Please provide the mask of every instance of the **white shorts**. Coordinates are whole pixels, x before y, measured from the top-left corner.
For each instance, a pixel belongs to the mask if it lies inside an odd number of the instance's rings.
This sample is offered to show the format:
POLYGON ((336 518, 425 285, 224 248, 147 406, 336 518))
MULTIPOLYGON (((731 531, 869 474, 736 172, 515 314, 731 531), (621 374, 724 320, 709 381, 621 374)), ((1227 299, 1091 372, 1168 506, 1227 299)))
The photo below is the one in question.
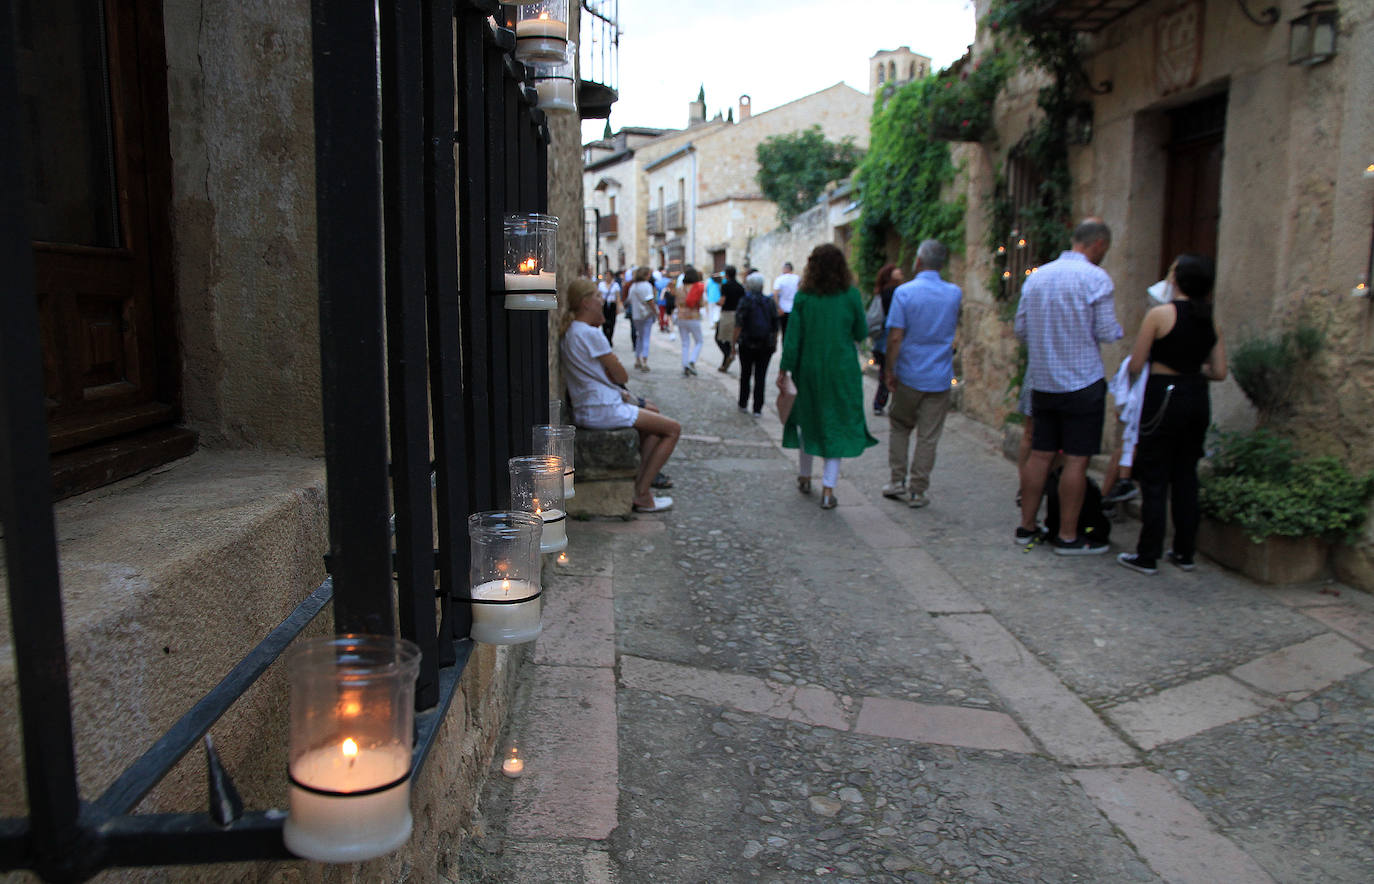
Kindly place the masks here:
POLYGON ((574 408, 574 425, 590 429, 616 429, 633 427, 637 420, 640 409, 635 405, 629 403, 622 402, 611 404, 597 405, 574 408))

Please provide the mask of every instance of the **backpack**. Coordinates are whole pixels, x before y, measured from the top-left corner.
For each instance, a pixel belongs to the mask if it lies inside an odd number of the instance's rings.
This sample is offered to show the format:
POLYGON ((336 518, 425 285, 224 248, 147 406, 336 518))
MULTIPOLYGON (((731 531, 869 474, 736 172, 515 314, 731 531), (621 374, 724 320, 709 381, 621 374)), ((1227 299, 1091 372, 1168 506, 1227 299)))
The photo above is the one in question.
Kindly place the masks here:
POLYGON ((691 285, 685 297, 683 306, 688 309, 693 310, 698 310, 702 307, 703 295, 705 288, 705 283, 698 282, 691 285))
MULTIPOLYGON (((1104 543, 1108 541, 1113 523, 1102 513, 1102 495, 1099 486, 1090 477, 1086 481, 1084 496, 1080 512, 1076 536, 1093 538, 1104 543)), ((1059 534, 1060 508, 1058 486, 1061 469, 1057 469, 1050 474, 1045 486, 1046 502, 1045 526, 1051 538, 1059 534)))
POLYGON ((868 326, 868 331, 870 338, 876 341, 884 332, 886 317, 882 307, 882 295, 875 293, 870 300, 866 313, 866 318, 868 326))
POLYGON ((740 328, 742 344, 755 348, 775 347, 774 338, 779 321, 771 301, 763 298, 759 293, 750 292, 739 304, 735 312, 736 325, 740 328))

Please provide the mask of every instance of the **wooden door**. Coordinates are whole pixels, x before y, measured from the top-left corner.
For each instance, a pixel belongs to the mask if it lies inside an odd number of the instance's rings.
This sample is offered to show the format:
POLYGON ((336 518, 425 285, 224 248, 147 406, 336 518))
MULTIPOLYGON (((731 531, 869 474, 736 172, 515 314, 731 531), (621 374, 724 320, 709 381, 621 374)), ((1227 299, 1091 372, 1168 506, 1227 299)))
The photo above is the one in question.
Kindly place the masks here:
POLYGON ((1166 273, 1174 258, 1181 252, 1194 252, 1216 259, 1220 216, 1220 190, 1224 143, 1226 97, 1222 94, 1187 106, 1171 113, 1171 138, 1168 149, 1165 214, 1161 260, 1161 277, 1166 273))
MULTIPOLYGON (((15 9, 17 59, 25 145, 27 217, 34 243, 34 256, 50 446, 54 456, 85 449, 122 438, 121 456, 127 465, 132 435, 174 421, 177 391, 168 245, 169 158, 167 144, 165 62, 159 13, 154 2, 57 0, 18 0, 15 9)), ((109 481, 137 470, 107 468, 94 471, 109 481)), ((187 448, 184 430, 176 447, 182 455, 187 448)), ((59 494, 82 489, 59 482, 59 494)))

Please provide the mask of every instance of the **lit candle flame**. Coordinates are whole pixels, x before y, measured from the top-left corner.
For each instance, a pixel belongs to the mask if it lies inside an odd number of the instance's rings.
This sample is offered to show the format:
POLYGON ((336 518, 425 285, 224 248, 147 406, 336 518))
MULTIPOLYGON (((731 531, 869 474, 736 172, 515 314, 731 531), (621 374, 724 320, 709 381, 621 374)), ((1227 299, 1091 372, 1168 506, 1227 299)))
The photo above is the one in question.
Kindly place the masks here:
POLYGON ((550 17, 548 12, 544 11, 539 15, 539 20, 543 21, 547 21, 550 17))
POLYGON ((1010 271, 1004 271, 1002 275, 1002 279, 1006 280, 1010 279, 1011 275, 1010 271))
POLYGON ((1000 256, 1005 255, 1006 251, 1006 247, 1003 245, 999 245, 996 254, 1000 256))
POLYGON ((503 593, 509 594, 510 588, 510 583, 509 579, 504 579, 502 582, 502 589, 503 593))
POLYGON ((355 741, 351 738, 347 738, 343 741, 342 748, 342 754, 349 759, 349 767, 353 767, 358 751, 358 747, 355 741))
POLYGON ((1016 247, 1019 249, 1024 249, 1027 245, 1027 239, 1022 238, 1017 241, 1016 247))
POLYGON ((533 274, 537 273, 538 265, 536 260, 532 257, 526 259, 519 264, 519 272, 529 274, 533 274))
POLYGON ((557 560, 559 564, 568 564, 568 558, 566 552, 561 552, 557 560))

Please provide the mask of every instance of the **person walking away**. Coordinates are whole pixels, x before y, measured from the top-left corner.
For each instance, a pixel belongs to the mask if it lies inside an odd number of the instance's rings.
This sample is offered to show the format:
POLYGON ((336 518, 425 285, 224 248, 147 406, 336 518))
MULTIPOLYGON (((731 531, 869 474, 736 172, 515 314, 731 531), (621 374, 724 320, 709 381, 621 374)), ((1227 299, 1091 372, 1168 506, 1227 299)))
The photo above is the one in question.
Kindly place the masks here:
POLYGON ((609 343, 613 343, 614 328, 621 302, 621 288, 612 272, 607 271, 597 285, 597 290, 603 300, 603 316, 602 331, 609 343))
POLYGON ((630 286, 627 298, 632 326, 635 333, 635 367, 644 372, 650 371, 648 357, 651 330, 655 320, 653 284, 650 280, 651 271, 646 267, 641 267, 635 273, 634 281, 630 286))
POLYGON ((632 427, 638 432, 640 441, 640 465, 635 476, 632 509, 637 512, 661 512, 673 507, 672 497, 652 495, 653 483, 674 450, 681 433, 681 424, 662 415, 653 403, 626 390, 628 373, 596 328, 605 319, 596 287, 590 280, 578 279, 569 285, 565 297, 567 310, 562 322, 560 354, 575 426, 590 429, 613 429, 632 427))
POLYGON ((715 340, 722 353, 723 361, 718 370, 723 373, 727 371, 735 356, 735 339, 736 311, 741 300, 745 294, 745 289, 737 280, 737 269, 732 265, 727 265, 724 270, 725 281, 721 286, 720 313, 715 330, 715 340))
POLYGON ((894 291, 905 281, 901 268, 897 265, 890 263, 883 266, 876 276, 873 297, 879 299, 884 325, 876 335, 871 335, 872 354, 879 380, 873 403, 873 413, 877 416, 883 415, 889 398, 890 392, 885 381, 887 336, 886 319, 889 314, 894 291))
POLYGON ((740 359, 739 411, 747 411, 752 387, 753 402, 752 413, 755 418, 761 416, 766 393, 764 385, 769 364, 776 349, 780 321, 773 301, 763 293, 765 280, 762 274, 755 272, 746 277, 744 288, 745 294, 735 309, 733 340, 740 359))
POLYGON ((705 321, 708 326, 713 327, 717 324, 720 311, 721 288, 724 280, 722 271, 712 274, 706 281, 706 316, 705 321))
POLYGON ((660 331, 668 332, 668 315, 665 294, 669 288, 670 282, 663 268, 661 267, 654 272, 653 282, 656 295, 656 302, 660 331))
POLYGON ((783 390, 791 379, 798 391, 783 428, 783 446, 799 449, 798 489, 804 494, 810 494, 813 456, 824 457, 820 508, 831 509, 837 505, 834 489, 839 476, 841 458, 858 456, 868 447, 878 443, 866 428, 861 372, 857 356, 857 344, 867 336, 867 323, 861 297, 840 248, 827 242, 814 248, 809 257, 790 312, 792 318, 785 330, 778 385, 783 390))
POLYGON ((697 374, 695 363, 702 347, 701 313, 704 307, 705 285, 699 272, 689 264, 683 273, 683 285, 686 291, 677 309, 677 318, 678 336, 681 343, 681 357, 684 376, 693 376, 697 374))
POLYGON ((940 272, 949 258, 946 246, 930 238, 918 246, 914 279, 896 288, 888 315, 886 350, 890 358, 884 373, 884 382, 891 391, 889 455, 890 480, 882 492, 885 497, 905 501, 911 508, 925 507, 929 501, 927 495, 939 440, 949 407, 953 374, 953 351, 962 298, 960 286, 941 280, 940 272), (912 430, 916 431, 915 451, 907 461, 912 430))
POLYGON ((793 265, 786 261, 783 265, 783 273, 775 278, 772 290, 772 294, 781 319, 781 328, 785 337, 790 314, 793 309, 795 296, 801 280, 793 271, 793 265))
POLYGON ((1086 471, 1089 458, 1098 452, 1104 423, 1106 381, 1099 345, 1120 339, 1124 334, 1115 317, 1112 279, 1099 265, 1111 246, 1110 228, 1098 218, 1087 218, 1073 230, 1071 249, 1031 273, 1024 283, 1014 322, 1015 334, 1028 348, 1026 380, 1032 391, 1033 430, 1032 450, 1021 475, 1021 523, 1014 534, 1017 545, 1031 544, 1041 533, 1035 520, 1053 459, 1061 451, 1065 462, 1058 484, 1060 516, 1057 536, 1048 541, 1058 555, 1104 554, 1106 542, 1078 535, 1077 529, 1087 481, 1086 471))
POLYGON ((1196 536, 1199 522, 1197 464, 1204 451, 1204 440, 1210 421, 1209 381, 1223 381, 1228 373, 1224 342, 1212 319, 1212 305, 1215 270, 1212 260, 1204 256, 1185 252, 1177 257, 1168 277, 1175 290, 1173 302, 1152 308, 1145 316, 1131 352, 1130 368, 1149 366, 1141 415, 1141 429, 1133 472, 1141 488, 1142 523, 1135 554, 1121 553, 1117 558, 1120 565, 1146 575, 1156 573, 1161 554, 1183 571, 1195 568, 1196 536), (1166 496, 1169 500, 1174 527, 1173 547, 1165 553, 1163 548, 1166 526, 1166 496))

